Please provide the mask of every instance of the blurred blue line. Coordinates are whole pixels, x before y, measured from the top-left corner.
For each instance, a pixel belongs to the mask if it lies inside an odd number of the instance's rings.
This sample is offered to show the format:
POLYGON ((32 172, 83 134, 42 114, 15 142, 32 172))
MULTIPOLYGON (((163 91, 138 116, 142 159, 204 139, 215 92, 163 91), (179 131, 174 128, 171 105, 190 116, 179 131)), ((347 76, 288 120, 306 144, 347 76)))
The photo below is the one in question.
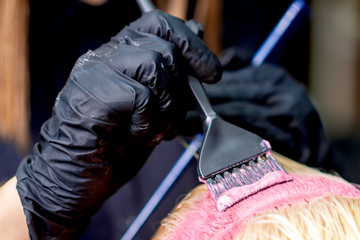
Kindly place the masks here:
POLYGON ((257 66, 265 62, 267 58, 272 52, 276 46, 284 36, 287 31, 296 18, 307 6, 306 2, 303 0, 294 0, 277 24, 260 47, 255 54, 252 60, 252 65, 257 66))
POLYGON ((175 164, 167 175, 153 194, 144 207, 132 223, 121 239, 122 240, 131 240, 137 233, 147 219, 167 192, 177 179, 188 164, 200 147, 202 143, 202 134, 197 134, 183 153, 179 158, 175 164))

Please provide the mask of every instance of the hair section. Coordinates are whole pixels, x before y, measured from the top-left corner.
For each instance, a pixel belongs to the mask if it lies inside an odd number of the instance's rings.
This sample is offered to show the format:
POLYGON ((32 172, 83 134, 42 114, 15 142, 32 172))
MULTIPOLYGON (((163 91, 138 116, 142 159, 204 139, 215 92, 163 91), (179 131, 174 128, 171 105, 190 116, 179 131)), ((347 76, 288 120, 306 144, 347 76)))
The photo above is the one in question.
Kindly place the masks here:
POLYGON ((153 239, 257 239, 265 240, 270 239, 348 239, 359 239, 360 223, 358 219, 360 212, 360 191, 344 180, 338 177, 329 175, 274 154, 276 158, 288 172, 294 176, 294 182, 272 187, 244 200, 223 213, 218 212, 205 185, 200 185, 190 192, 161 223, 161 225, 153 239))

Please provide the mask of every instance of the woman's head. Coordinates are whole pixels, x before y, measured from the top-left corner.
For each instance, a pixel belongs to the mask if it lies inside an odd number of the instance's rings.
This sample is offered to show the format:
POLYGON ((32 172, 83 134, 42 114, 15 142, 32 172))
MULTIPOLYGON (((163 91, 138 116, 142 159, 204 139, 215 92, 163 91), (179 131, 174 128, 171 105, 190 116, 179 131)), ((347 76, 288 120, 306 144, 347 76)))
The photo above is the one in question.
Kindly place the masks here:
POLYGON ((352 239, 351 236, 356 239, 360 239, 360 220, 356 220, 360 214, 360 190, 338 177, 328 175, 276 155, 276 157, 288 172, 294 177, 293 181, 274 186, 255 194, 233 206, 224 212, 218 212, 214 202, 205 186, 201 185, 194 189, 189 195, 184 198, 168 217, 164 219, 155 237, 161 239, 295 239, 352 239))

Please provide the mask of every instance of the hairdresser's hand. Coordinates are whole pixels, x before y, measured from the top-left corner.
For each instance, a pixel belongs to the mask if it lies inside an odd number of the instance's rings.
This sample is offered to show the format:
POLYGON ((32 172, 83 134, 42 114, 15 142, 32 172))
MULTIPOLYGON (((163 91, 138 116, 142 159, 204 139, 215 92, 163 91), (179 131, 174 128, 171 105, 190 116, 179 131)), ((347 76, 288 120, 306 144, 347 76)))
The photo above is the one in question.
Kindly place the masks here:
MULTIPOLYGON (((228 71, 224 71, 222 80, 218 83, 214 85, 205 85, 205 88, 211 101, 215 111, 226 120, 251 131, 270 141, 274 150, 295 160, 314 166, 323 166, 328 149, 327 142, 323 127, 318 114, 311 101, 304 87, 294 79, 283 69, 274 65, 267 64, 257 67, 248 67, 238 70, 228 71)), ((190 113, 188 124, 193 125, 197 120, 193 112, 190 113)))
POLYGON ((185 117, 184 97, 187 85, 186 74, 190 71, 208 84, 220 80, 221 70, 218 60, 199 38, 188 29, 182 21, 158 11, 154 11, 146 14, 125 28, 108 43, 93 51, 90 51, 78 59, 65 86, 58 96, 53 111, 53 115, 41 128, 41 141, 35 145, 32 155, 23 161, 17 171, 18 189, 27 218, 31 235, 35 239, 46 239, 54 237, 58 239, 72 239, 78 237, 85 229, 90 218, 103 202, 107 198, 123 184, 133 177, 144 163, 154 146, 164 138, 173 136, 172 132, 176 127, 176 121, 185 117))

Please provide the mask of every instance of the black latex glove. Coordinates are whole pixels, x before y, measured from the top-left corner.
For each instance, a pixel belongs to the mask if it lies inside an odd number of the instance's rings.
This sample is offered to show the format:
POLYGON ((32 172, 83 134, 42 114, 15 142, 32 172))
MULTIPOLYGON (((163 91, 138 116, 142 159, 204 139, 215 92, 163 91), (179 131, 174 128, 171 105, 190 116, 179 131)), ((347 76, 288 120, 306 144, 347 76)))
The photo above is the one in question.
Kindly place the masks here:
MULTIPOLYGON (((328 151, 328 144, 320 118, 309 97, 304 86, 291 77, 285 70, 278 66, 269 64, 267 64, 257 67, 248 67, 233 71, 224 71, 222 80, 216 84, 212 85, 203 84, 215 111, 224 119, 230 122, 255 133, 269 141, 275 151, 300 162, 313 166, 321 166, 326 167, 324 161, 328 151)), ((188 116, 188 120, 185 126, 188 131, 192 126, 197 126, 197 132, 200 124, 195 112, 191 111, 188 116)))
POLYGON ((91 217, 105 200, 122 185, 133 177, 144 163, 154 146, 174 128, 174 120, 185 116, 183 102, 186 91, 188 69, 204 81, 210 83, 219 80, 221 75, 221 68, 218 60, 196 35, 191 32, 182 21, 159 11, 153 11, 144 15, 124 29, 108 43, 94 51, 90 51, 78 59, 65 86, 59 94, 53 109, 53 116, 42 126, 40 142, 35 145, 32 155, 27 157, 20 165, 16 174, 18 181, 17 187, 23 205, 32 239, 69 239, 78 238, 86 228, 91 217))

